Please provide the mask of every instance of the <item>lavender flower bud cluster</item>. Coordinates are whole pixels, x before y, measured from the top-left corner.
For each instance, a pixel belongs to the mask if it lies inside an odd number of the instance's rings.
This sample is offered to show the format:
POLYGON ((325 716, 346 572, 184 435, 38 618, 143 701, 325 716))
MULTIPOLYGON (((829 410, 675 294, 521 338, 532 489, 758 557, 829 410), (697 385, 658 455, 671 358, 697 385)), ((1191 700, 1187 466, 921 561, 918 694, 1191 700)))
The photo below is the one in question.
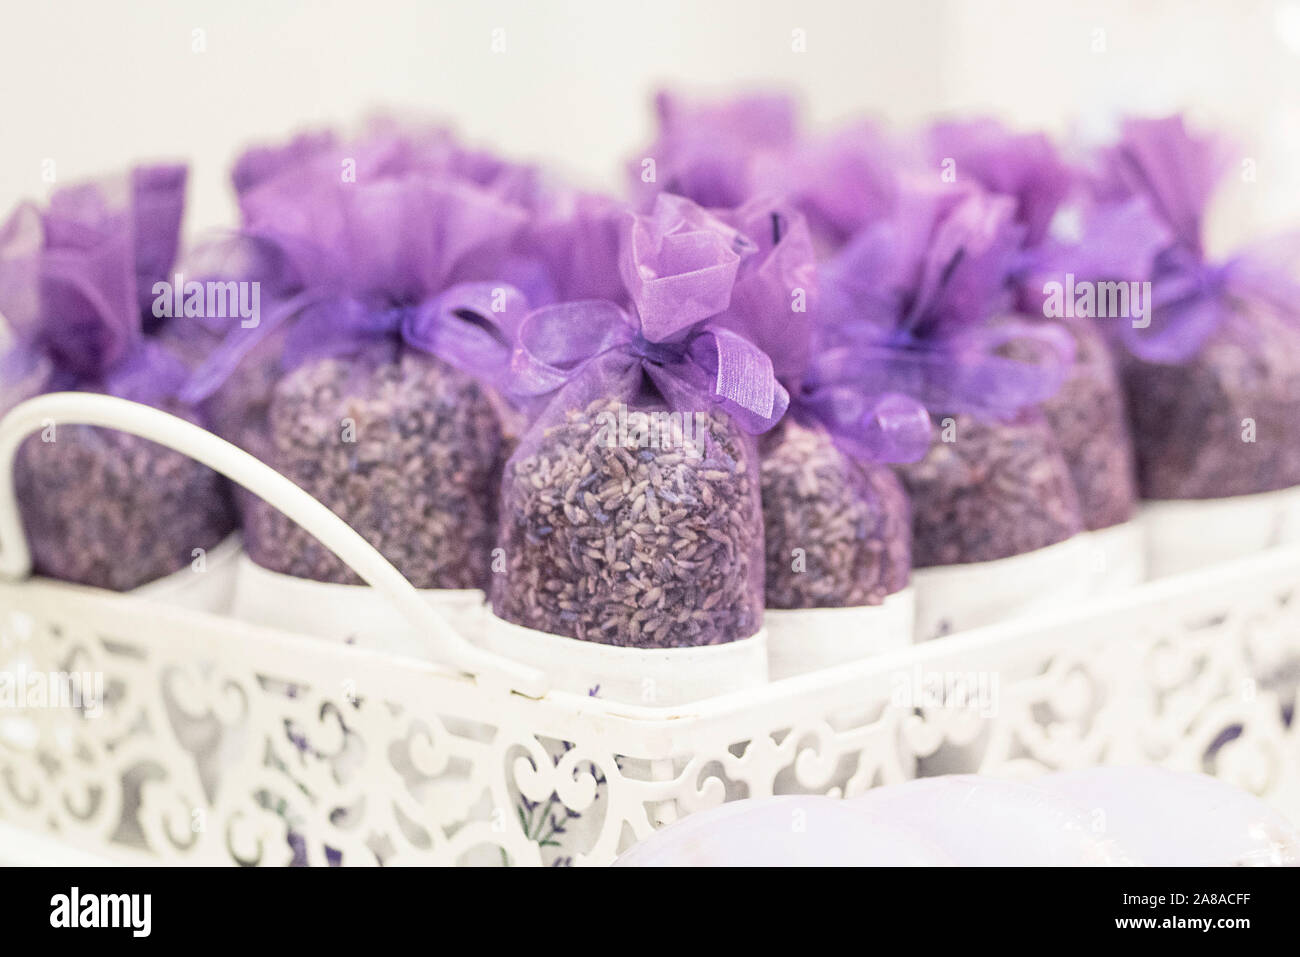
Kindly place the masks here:
MULTIPOLYGON (((36 572, 70 582, 121 591, 129 590, 187 567, 195 557, 195 549, 208 550, 217 545, 235 526, 234 508, 224 478, 185 455, 127 433, 90 426, 55 426, 51 442, 43 435, 32 435, 20 447, 15 466, 16 493, 36 572)), ((182 408, 173 406, 165 410, 194 421, 182 408)))
POLYGON ((920 462, 896 467, 913 504, 913 566, 918 568, 997 560, 1056 544, 1081 531, 1077 493, 1057 441, 1041 413, 1026 412, 1005 423, 984 420, 967 415, 932 416, 939 438, 920 462), (955 431, 954 441, 945 440, 950 431, 955 431))
POLYGON ((1300 330, 1261 309, 1236 317, 1224 326, 1195 359, 1183 365, 1164 365, 1128 360, 1123 367, 1143 496, 1156 499, 1199 499, 1252 494, 1300 485, 1300 330))
MULTIPOLYGON (((273 390, 266 435, 260 439, 266 461, 348 522, 419 588, 484 588, 496 525, 495 490, 501 451, 501 429, 490 400, 478 382, 432 356, 405 352, 395 361, 377 362, 328 359, 307 363, 287 375, 273 390)), ((246 546, 253 561, 274 571, 323 582, 355 584, 360 580, 313 537, 267 504, 250 497, 246 501, 246 546)))
POLYGON ((518 451, 504 469, 501 539, 505 571, 493 577, 492 598, 495 614, 517 624, 554 634, 614 645, 650 648, 717 644, 753 636, 762 625, 762 533, 758 478, 752 443, 720 412, 695 413, 697 448, 629 448, 609 440, 599 421, 602 414, 616 415, 620 404, 617 398, 602 398, 566 413, 518 451))
POLYGON ((766 607, 782 609, 879 605, 890 595, 905 588, 909 579, 911 538, 909 504, 900 482, 888 466, 855 461, 840 451, 826 433, 784 422, 760 440, 766 563, 766 607))

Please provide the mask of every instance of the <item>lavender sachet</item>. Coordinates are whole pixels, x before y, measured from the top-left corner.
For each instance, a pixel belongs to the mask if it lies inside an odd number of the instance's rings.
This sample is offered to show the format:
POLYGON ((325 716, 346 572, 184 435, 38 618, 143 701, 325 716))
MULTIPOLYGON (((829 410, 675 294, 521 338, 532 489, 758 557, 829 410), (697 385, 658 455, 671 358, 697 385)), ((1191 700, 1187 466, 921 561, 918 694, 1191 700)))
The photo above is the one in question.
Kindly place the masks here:
MULTIPOLYGON (((202 356, 203 342, 183 323, 169 322, 155 304, 170 297, 171 270, 178 248, 186 178, 184 166, 144 166, 125 175, 57 190, 45 210, 24 203, 0 229, 0 310, 9 326, 11 349, 1 359, 2 407, 45 392, 70 390, 103 393, 151 405, 199 424, 206 424, 197 410, 178 396, 192 362, 202 356)), ((63 580, 121 591, 132 589, 184 568, 232 531, 234 512, 222 477, 185 456, 138 437, 107 429, 53 422, 20 446, 15 469, 17 497, 36 572, 63 580)))
POLYGON ((501 571, 492 578, 491 601, 497 617, 531 629, 603 644, 642 648, 721 644, 753 636, 761 629, 763 602, 763 537, 759 471, 753 436, 771 427, 784 412, 789 398, 775 378, 771 358, 733 327, 740 317, 730 314, 744 262, 758 251, 752 238, 680 197, 660 196, 650 214, 625 217, 619 260, 628 308, 607 300, 564 301, 531 312, 518 328, 509 388, 529 409, 530 427, 504 469, 501 503, 501 571))
POLYGON ((859 380, 887 384, 888 390, 920 400, 931 415, 935 440, 921 460, 896 467, 912 502, 912 559, 915 568, 993 561, 1063 542, 1083 529, 1078 497, 1057 439, 1038 406, 1058 390, 1073 357, 1070 337, 1054 326, 1035 323, 992 323, 1010 304, 1009 274, 1024 235, 1014 220, 1013 200, 972 189, 948 189, 908 183, 895 214, 860 231, 825 268, 823 277, 829 333, 852 355, 859 380), (1021 361, 1004 353, 1009 343, 1035 343, 1034 361, 1021 361))
MULTIPOLYGON (((247 275, 266 277, 262 322, 256 329, 232 329, 221 349, 190 386, 219 397, 243 366, 267 389, 264 402, 244 404, 240 442, 348 522, 420 589, 469 589, 485 587, 496 526, 496 481, 502 458, 501 406, 491 380, 507 364, 510 324, 525 311, 523 294, 496 274, 527 214, 497 192, 450 171, 450 159, 413 150, 405 139, 366 152, 368 178, 347 182, 319 154, 292 175, 274 173, 241 195, 243 249, 251 251, 247 275)), ((355 584, 359 579, 310 535, 262 501, 247 496, 244 505, 246 550, 252 560, 266 569, 320 582, 355 584)))
MULTIPOLYGON (((1015 289, 1014 314, 1017 321, 1050 320, 1073 338, 1074 359, 1059 389, 1042 403, 1041 409, 1056 436, 1078 493, 1087 530, 1105 529, 1131 520, 1136 512, 1137 494, 1133 446, 1120 378, 1103 335, 1091 317, 1066 312, 1051 290, 1061 289, 1084 263, 1076 250, 1063 257, 1051 233, 1053 221, 1077 192, 1078 176, 1059 156, 1055 147, 1042 133, 1017 133, 990 119, 936 122, 925 131, 926 152, 933 167, 943 170, 956 182, 973 181, 987 191, 1013 199, 1015 221, 1023 230, 1023 247, 1012 277, 1015 289)), ((1027 362, 1035 361, 1035 351, 1031 342, 1011 342, 1003 352, 1027 362)))
POLYGON ((1151 304, 1149 311, 1106 322, 1118 347, 1136 448, 1142 496, 1151 499, 1211 499, 1271 491, 1300 485, 1300 448, 1294 440, 1300 396, 1300 288, 1294 276, 1295 239, 1278 237, 1218 261, 1207 254, 1203 237, 1205 209, 1227 164, 1224 144, 1189 133, 1179 116, 1164 119, 1127 121, 1118 144, 1102 153, 1094 187, 1095 211, 1083 241, 1093 279, 1123 279, 1151 304))

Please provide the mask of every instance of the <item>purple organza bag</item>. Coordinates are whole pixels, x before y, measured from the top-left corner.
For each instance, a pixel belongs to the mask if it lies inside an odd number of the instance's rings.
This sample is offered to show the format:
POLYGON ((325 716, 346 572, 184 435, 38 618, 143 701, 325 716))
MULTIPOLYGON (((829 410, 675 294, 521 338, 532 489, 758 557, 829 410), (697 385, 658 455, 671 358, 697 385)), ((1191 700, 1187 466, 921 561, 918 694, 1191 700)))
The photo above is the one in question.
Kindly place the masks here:
POLYGON ((930 422, 923 407, 902 397, 873 394, 860 383, 844 381, 836 354, 816 340, 817 280, 812 239, 804 217, 788 204, 758 197, 733 211, 714 213, 753 240, 756 250, 741 262, 728 311, 713 322, 746 335, 773 358, 774 372, 790 394, 790 413, 759 439, 765 551, 765 606, 780 609, 878 605, 908 584, 910 573, 910 518, 907 497, 887 462, 917 459, 929 443, 930 422))
POLYGON ((1266 492, 1300 485, 1300 453, 1296 440, 1296 422, 1300 421, 1300 327, 1284 312, 1294 308, 1294 301, 1279 307, 1236 302, 1194 359, 1182 364, 1149 363, 1136 358, 1124 362, 1124 375, 1133 430, 1138 439, 1138 465, 1143 497, 1153 499, 1206 499, 1266 492))
POLYGON ((754 240, 680 197, 661 196, 649 216, 626 217, 619 266, 632 311, 606 300, 567 301, 533 311, 518 328, 510 388, 529 407, 531 427, 505 467, 501 498, 500 565, 492 579, 491 598, 496 616, 527 628, 604 644, 647 648, 717 644, 750 637, 760 630, 763 605, 763 537, 758 464, 752 436, 774 425, 784 412, 789 398, 775 378, 771 359, 735 329, 743 320, 732 311, 744 262, 758 252, 754 240))
POLYGON ((531 210, 527 206, 553 197, 538 184, 538 172, 464 147, 446 130, 432 127, 405 127, 383 120, 372 122, 363 138, 346 142, 327 132, 303 133, 283 145, 251 147, 236 162, 232 177, 239 203, 241 228, 232 235, 215 238, 196 250, 186 269, 200 279, 255 283, 260 292, 262 318, 250 329, 231 330, 229 323, 209 323, 226 341, 186 386, 186 397, 202 402, 218 435, 260 454, 274 386, 282 377, 287 334, 304 307, 344 286, 364 290, 369 282, 378 300, 407 299, 462 279, 488 279, 517 287, 533 300, 535 283, 544 292, 554 283, 530 255, 514 249, 531 210), (440 194, 413 196, 414 210, 394 209, 418 181, 440 194), (364 263, 355 267, 350 253, 362 247, 364 263), (384 256, 394 265, 390 275, 383 275, 384 256), (418 230, 419 235, 404 237, 402 229, 418 230), (393 246, 410 238, 400 253, 393 246), (421 289, 390 288, 395 283, 421 289), (391 230, 383 217, 393 216, 391 230), (360 195, 346 200, 348 190, 360 195))
POLYGON ((919 462, 897 466, 912 503, 913 567, 961 564, 1006 558, 1063 541, 1083 529, 1078 498, 1056 438, 1038 407, 1058 389, 1072 358, 1069 335, 1051 323, 992 322, 1010 303, 1009 276, 1024 232, 1014 221, 1014 201, 966 188, 934 188, 909 184, 900 193, 895 214, 862 230, 823 270, 823 297, 829 332, 844 367, 832 379, 865 382, 920 400, 930 412, 938 438, 919 462), (1019 361, 1002 353, 1017 341, 1035 344, 1035 362, 1019 361))
MULTIPOLYGON (((501 405, 489 383, 508 363, 510 331, 525 309, 524 295, 504 281, 488 281, 524 222, 524 210, 469 181, 421 166, 426 155, 394 148, 398 160, 366 162, 372 177, 341 182, 327 157, 322 171, 309 168, 271 177, 240 197, 251 275, 269 278, 269 310, 257 328, 232 330, 222 350, 191 385, 220 395, 231 386, 230 371, 251 362, 250 380, 268 389, 263 406, 246 401, 237 430, 241 443, 346 520, 420 589, 484 587, 496 528, 496 486, 502 458, 501 405)), ((322 582, 357 584, 357 577, 300 527, 260 500, 246 495, 243 504, 246 550, 254 562, 270 570, 322 582)))
MULTIPOLYGON (((789 417, 760 439, 766 563, 766 607, 770 609, 798 609, 879 605, 909 584, 911 568, 910 505, 900 481, 888 465, 848 455, 824 428, 789 417)), ((923 421, 927 433, 930 425, 928 417, 923 421)))
MULTIPOLYGON (((1133 440, 1128 421, 1123 387, 1112 355, 1103 336, 1092 321, 1085 318, 1059 324, 1072 339, 1074 360, 1058 391, 1040 406, 1059 444, 1079 497, 1086 530, 1094 531, 1109 528, 1134 519, 1138 497, 1133 440)), ((1035 352, 1021 343, 1013 343, 1006 351, 1010 356, 1033 362, 1035 352)))
POLYGON ((931 441, 931 420, 924 406, 910 397, 886 391, 887 383, 860 375, 850 346, 829 343, 814 329, 812 358, 796 385, 790 384, 791 408, 786 418, 760 440, 765 524, 767 608, 780 609, 877 606, 909 584, 912 566, 911 503, 891 463, 915 462, 923 456, 931 441))
MULTIPOLYGON (((1022 320, 1034 320, 1045 315, 1062 316, 1050 308, 1044 290, 1048 282, 1065 283, 1065 275, 1081 264, 1077 256, 1059 256, 1048 235, 1052 219, 1070 194, 1076 177, 1059 157, 1049 139, 1040 133, 1016 134, 992 119, 936 123, 926 133, 928 151, 934 164, 948 163, 959 182, 968 177, 990 192, 1011 197, 1015 202, 1015 218, 1025 231, 1024 263, 1016 269, 1017 313, 1022 320)), ((1074 318, 1060 324, 1073 339, 1075 360, 1057 392, 1042 402, 1042 410, 1058 441, 1077 490, 1087 530, 1100 530, 1131 520, 1136 512, 1137 492, 1133 448, 1118 371, 1102 336, 1089 318, 1074 318)), ((1024 361, 1037 361, 1031 342, 1011 342, 1003 352, 1024 361)))
POLYGON ((1165 119, 1128 121, 1118 146, 1104 153, 1095 191, 1098 207, 1084 235, 1083 248, 1091 279, 1150 279, 1152 304, 1149 321, 1107 320, 1117 341, 1136 446, 1141 494, 1150 499, 1205 499, 1272 491, 1300 484, 1300 445, 1295 440, 1300 401, 1300 284, 1295 280, 1294 241, 1287 238, 1244 251, 1223 262, 1208 262, 1201 237, 1204 211, 1226 159, 1220 144, 1190 135, 1178 116, 1165 119))
MULTIPOLYGON (((154 313, 155 283, 164 282, 177 252, 186 178, 184 166, 136 167, 129 175, 59 190, 45 211, 24 203, 0 230, 0 309, 9 327, 11 350, 0 359, 0 410, 43 392, 73 390, 109 394, 148 404, 203 425, 200 415, 176 395, 206 343, 184 322, 163 322, 154 313)), ((17 496, 36 572, 63 580, 127 591, 185 567, 199 554, 217 545, 234 527, 228 488, 220 476, 185 456, 135 436, 102 428, 53 423, 21 445, 14 470, 17 496)))

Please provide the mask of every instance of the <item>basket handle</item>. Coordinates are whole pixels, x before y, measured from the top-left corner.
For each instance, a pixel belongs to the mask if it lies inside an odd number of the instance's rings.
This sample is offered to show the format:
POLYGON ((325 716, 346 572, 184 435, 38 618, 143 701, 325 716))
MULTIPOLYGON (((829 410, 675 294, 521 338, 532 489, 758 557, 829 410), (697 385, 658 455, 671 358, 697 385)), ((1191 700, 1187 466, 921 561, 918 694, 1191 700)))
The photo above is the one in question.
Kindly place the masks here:
POLYGON ((159 409, 120 398, 92 393, 53 392, 17 404, 0 421, 0 576, 19 580, 31 574, 31 557, 19 515, 14 484, 14 461, 22 440, 51 422, 111 428, 147 439, 188 456, 251 491, 311 534, 369 585, 391 601, 427 644, 437 659, 472 675, 505 682, 510 689, 536 698, 546 693, 543 672, 479 648, 462 638, 391 563, 340 517, 278 472, 255 457, 202 428, 159 409))

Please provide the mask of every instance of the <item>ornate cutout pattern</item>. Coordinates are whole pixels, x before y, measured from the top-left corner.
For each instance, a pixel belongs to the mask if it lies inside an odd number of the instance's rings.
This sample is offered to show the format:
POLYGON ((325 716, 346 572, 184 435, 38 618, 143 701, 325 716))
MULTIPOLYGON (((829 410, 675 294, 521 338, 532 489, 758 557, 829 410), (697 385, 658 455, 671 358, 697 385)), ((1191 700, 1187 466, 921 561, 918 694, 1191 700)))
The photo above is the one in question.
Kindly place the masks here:
POLYGON ((82 672, 103 676, 102 707, 0 707, 0 818, 111 858, 162 863, 289 865, 510 864, 607 864, 626 847, 680 816, 730 800, 794 791, 848 796, 918 774, 960 769, 1015 776, 1100 764, 1151 763, 1214 774, 1262 796, 1300 819, 1300 550, 1281 549, 1257 559, 1143 587, 1122 598, 1070 613, 942 639, 895 654, 685 708, 655 711, 558 693, 531 700, 420 664, 56 583, 0 584, 0 671, 41 675, 82 672))

